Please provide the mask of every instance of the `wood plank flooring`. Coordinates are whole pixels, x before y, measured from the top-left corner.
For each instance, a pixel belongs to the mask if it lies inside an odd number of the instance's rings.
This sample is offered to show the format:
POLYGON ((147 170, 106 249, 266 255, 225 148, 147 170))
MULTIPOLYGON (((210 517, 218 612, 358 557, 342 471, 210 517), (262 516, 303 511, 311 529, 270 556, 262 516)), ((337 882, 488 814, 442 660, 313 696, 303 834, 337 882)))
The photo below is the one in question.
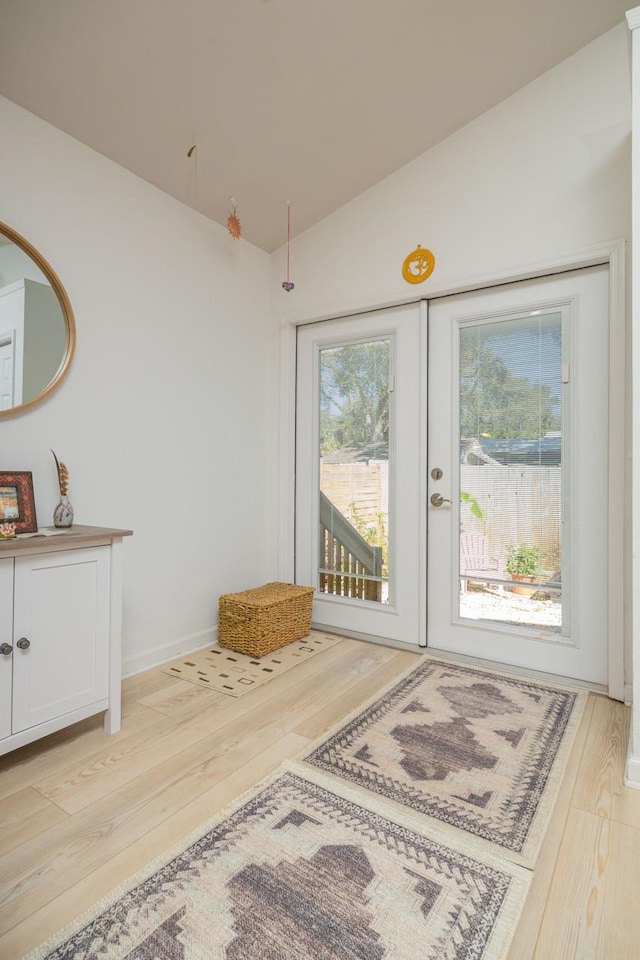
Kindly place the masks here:
MULTIPOLYGON (((17 960, 270 773, 420 659, 419 655, 347 639, 238 700, 169 677, 157 668, 124 681, 122 731, 110 738, 96 717, 0 758, 0 960, 17 960)), ((508 960, 637 960, 640 954, 640 792, 622 786, 630 710, 622 705, 592 694, 589 699, 561 792, 533 877, 531 889, 508 960)))

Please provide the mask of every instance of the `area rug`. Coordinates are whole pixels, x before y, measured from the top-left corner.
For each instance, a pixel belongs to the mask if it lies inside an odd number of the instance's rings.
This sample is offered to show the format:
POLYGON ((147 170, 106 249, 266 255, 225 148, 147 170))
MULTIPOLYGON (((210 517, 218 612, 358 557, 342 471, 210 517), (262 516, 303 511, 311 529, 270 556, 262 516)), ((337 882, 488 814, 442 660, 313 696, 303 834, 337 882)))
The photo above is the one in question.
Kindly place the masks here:
POLYGON ((528 888, 529 873, 493 857, 480 857, 451 843, 439 823, 428 831, 359 803, 322 783, 322 776, 303 777, 291 769, 277 774, 162 860, 152 865, 54 940, 30 954, 28 960, 125 960, 381 960, 504 960, 528 888))
POLYGON ((587 697, 587 693, 466 665, 429 658, 320 741, 304 758, 307 763, 408 808, 490 842, 512 860, 531 868, 535 861, 555 801, 573 739, 587 697))
POLYGON ((170 663, 161 669, 167 674, 233 697, 239 697, 340 642, 342 637, 313 630, 308 637, 290 643, 268 655, 256 658, 216 645, 170 663))

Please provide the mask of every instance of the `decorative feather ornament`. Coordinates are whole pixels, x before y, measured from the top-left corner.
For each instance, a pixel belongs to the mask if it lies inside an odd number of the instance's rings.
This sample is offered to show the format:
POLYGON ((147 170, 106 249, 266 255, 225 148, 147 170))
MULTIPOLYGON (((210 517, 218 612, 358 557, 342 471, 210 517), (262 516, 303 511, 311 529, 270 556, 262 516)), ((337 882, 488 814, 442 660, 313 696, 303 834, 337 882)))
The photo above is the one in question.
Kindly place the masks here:
POLYGON ((54 451, 51 450, 55 460, 58 478, 60 495, 64 496, 68 495, 69 483, 69 472, 67 467, 63 462, 59 461, 54 451))

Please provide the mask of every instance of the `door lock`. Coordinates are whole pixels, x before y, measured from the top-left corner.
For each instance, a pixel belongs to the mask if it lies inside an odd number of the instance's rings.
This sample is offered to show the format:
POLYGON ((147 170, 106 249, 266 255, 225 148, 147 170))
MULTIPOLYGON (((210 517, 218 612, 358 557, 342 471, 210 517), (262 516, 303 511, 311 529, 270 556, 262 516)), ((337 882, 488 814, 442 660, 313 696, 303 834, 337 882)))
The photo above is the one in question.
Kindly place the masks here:
POLYGON ((445 503, 453 503, 450 499, 443 497, 443 495, 436 492, 431 495, 430 500, 432 506, 437 508, 441 507, 445 503))
POLYGON ((443 475, 442 469, 438 467, 434 467, 431 471, 431 475, 432 479, 436 481, 441 479, 443 475))

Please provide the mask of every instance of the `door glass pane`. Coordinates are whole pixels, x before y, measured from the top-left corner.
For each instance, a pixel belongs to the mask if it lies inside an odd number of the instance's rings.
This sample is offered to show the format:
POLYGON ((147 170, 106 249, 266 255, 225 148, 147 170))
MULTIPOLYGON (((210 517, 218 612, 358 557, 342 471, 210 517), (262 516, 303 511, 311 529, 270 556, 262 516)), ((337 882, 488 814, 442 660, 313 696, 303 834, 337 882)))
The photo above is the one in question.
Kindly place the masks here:
POLYGON ((389 387, 391 346, 389 337, 322 348, 319 353, 319 547, 318 590, 323 593, 389 604, 389 440, 390 424, 389 387))
POLYGON ((459 613, 462 618, 523 626, 561 635, 569 630, 562 609, 563 472, 562 455, 563 421, 562 356, 562 309, 516 317, 471 323, 460 328, 459 341, 460 478, 459 613))

